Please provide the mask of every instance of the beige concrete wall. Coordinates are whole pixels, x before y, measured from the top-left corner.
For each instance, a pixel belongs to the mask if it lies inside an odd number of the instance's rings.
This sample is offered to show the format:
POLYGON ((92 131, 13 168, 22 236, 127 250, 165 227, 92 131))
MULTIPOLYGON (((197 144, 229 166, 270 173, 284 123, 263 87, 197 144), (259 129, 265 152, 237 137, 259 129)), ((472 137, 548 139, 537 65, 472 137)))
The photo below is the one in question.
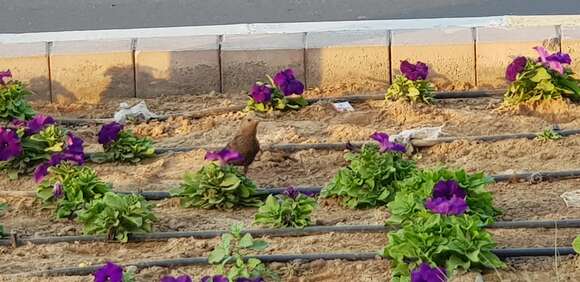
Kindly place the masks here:
POLYGON ((375 32, 333 32, 308 34, 306 40, 306 76, 309 87, 332 87, 342 91, 349 91, 352 87, 358 90, 379 91, 385 91, 390 81, 389 72, 390 65, 388 35, 388 31, 379 31, 375 32))
POLYGON ((510 29, 482 28, 477 28, 477 46, 476 50, 477 56, 477 72, 478 86, 482 88, 502 88, 507 87, 508 83, 505 79, 505 71, 508 65, 516 56, 524 56, 537 57, 537 52, 531 48, 538 46, 543 46, 552 51, 558 51, 560 47, 556 27, 550 26, 546 27, 537 27, 510 29))
POLYGON ((39 43, 19 44, 0 44, 0 71, 10 69, 15 80, 22 81, 26 86, 34 95, 29 97, 30 100, 51 101, 50 91, 49 76, 48 59, 46 43, 40 42, 39 43))
POLYGON ((429 67, 429 73, 428 80, 432 81, 439 90, 466 90, 475 86, 475 64, 474 39, 472 30, 467 28, 459 29, 445 29, 411 30, 393 31, 391 52, 392 60, 392 76, 401 75, 400 68, 400 62, 403 60, 408 60, 413 63, 420 61, 426 63, 429 67))
POLYGON ((54 42, 50 54, 51 82, 53 102, 62 103, 81 102, 93 104, 98 104, 110 98, 134 97, 135 93, 132 44, 130 39, 125 40, 103 41, 66 41, 54 42))
POLYGON ((572 58, 572 62, 571 66, 572 70, 576 73, 575 77, 580 79, 580 27, 568 27, 564 26, 562 29, 562 52, 569 53, 572 58))
POLYGON ((135 55, 136 71, 136 87, 137 97, 152 97, 164 95, 190 95, 207 93, 213 91, 220 92, 220 84, 219 58, 217 36, 209 37, 190 37, 141 39, 137 41, 137 50, 135 55))
POLYGON ((255 81, 267 81, 266 75, 274 76, 276 72, 286 68, 292 68, 298 78, 304 81, 304 34, 264 34, 266 35, 235 36, 224 36, 222 44, 222 52, 221 56, 222 70, 222 79, 223 91, 227 93, 239 93, 240 91, 249 90, 255 81))

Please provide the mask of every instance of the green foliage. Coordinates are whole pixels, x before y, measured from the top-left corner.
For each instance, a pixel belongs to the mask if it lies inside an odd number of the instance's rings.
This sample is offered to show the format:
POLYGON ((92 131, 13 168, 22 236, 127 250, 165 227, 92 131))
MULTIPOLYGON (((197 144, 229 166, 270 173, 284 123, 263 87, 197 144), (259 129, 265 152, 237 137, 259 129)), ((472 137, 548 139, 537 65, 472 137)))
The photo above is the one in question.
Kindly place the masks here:
POLYGON ((0 171, 7 172, 11 179, 16 179, 19 175, 28 174, 32 172, 36 166, 50 159, 50 156, 54 153, 63 151, 65 145, 66 135, 64 130, 54 125, 50 125, 38 133, 30 136, 25 136, 24 132, 24 128, 18 130, 17 134, 20 136, 23 153, 19 156, 9 161, 0 162, 0 171))
MULTIPOLYGON (((0 203, 0 214, 1 216, 4 212, 8 207, 9 206, 5 203, 0 203)), ((3 237, 4 233, 4 227, 1 223, 0 225, 0 238, 3 237)))
POLYGON ((98 163, 101 163, 113 161, 137 163, 143 159, 155 156, 155 149, 151 140, 147 138, 139 138, 129 131, 124 130, 119 133, 118 140, 104 146, 104 152, 101 152, 91 155, 91 160, 98 163))
POLYGON ((172 195, 181 197, 181 203, 183 207, 198 207, 206 209, 230 209, 241 206, 258 207, 262 202, 255 197, 256 185, 249 179, 239 172, 237 168, 228 165, 223 167, 213 163, 203 167, 194 174, 186 173, 184 181, 177 190, 172 191, 172 195))
POLYGON ((295 199, 287 196, 282 196, 276 197, 272 195, 269 195, 264 204, 259 208, 258 212, 255 216, 255 223, 275 228, 288 227, 303 228, 311 224, 311 214, 316 205, 316 202, 313 198, 300 193, 295 199))
POLYGON ((418 102, 422 102, 428 104, 432 103, 433 99, 433 92, 437 89, 431 82, 424 80, 420 80, 414 81, 410 80, 404 76, 398 74, 390 87, 388 88, 386 96, 387 99, 397 100, 402 99, 410 101, 414 103, 418 102))
POLYGON ((392 200, 395 194, 395 182, 409 177, 416 169, 415 163, 404 158, 403 154, 390 152, 381 153, 375 144, 366 144, 359 153, 348 153, 345 158, 351 163, 345 168, 341 169, 333 179, 322 191, 321 197, 341 197, 345 206, 352 208, 360 208, 375 207, 386 204, 392 200))
POLYGON ((535 139, 537 140, 544 141, 551 141, 561 139, 562 137, 561 135, 552 129, 551 128, 547 128, 549 129, 546 129, 541 133, 537 135, 535 139))
POLYGON ((18 81, 11 81, 4 85, 0 85, 0 120, 7 122, 13 119, 27 120, 33 117, 35 113, 31 106, 25 98, 33 93, 27 90, 26 90, 23 84, 18 81))
POLYGON ((542 64, 528 60, 527 64, 522 72, 518 74, 516 79, 509 87, 504 96, 504 105, 509 106, 514 106, 524 102, 535 102, 547 100, 560 99, 564 96, 576 101, 580 101, 580 81, 572 77, 573 73, 570 69, 566 69, 563 75, 548 69, 542 64))
POLYGON ((267 242, 260 240, 256 240, 248 233, 242 234, 243 225, 234 225, 230 228, 230 232, 222 235, 220 244, 211 252, 208 258, 209 263, 216 266, 215 272, 220 275, 226 275, 231 282, 238 278, 247 278, 268 277, 275 280, 279 280, 278 274, 270 270, 258 259, 254 258, 250 258, 245 261, 244 256, 248 255, 248 251, 262 251, 268 246, 267 242))
POLYGON ((107 234, 109 239, 116 239, 122 242, 128 242, 128 233, 151 232, 153 223, 157 220, 152 211, 152 207, 142 196, 134 194, 124 195, 119 195, 112 192, 107 192, 104 197, 93 200, 86 209, 79 213, 78 219, 84 226, 84 232, 87 234, 107 234))
POLYGON ((50 176, 44 179, 37 189, 37 197, 41 199, 45 204, 56 204, 56 218, 71 218, 75 216, 77 211, 84 209, 92 200, 102 198, 105 193, 111 191, 110 185, 102 181, 96 174, 94 170, 88 167, 80 166, 75 166, 65 163, 50 168, 50 176), (62 184, 63 190, 63 194, 62 198, 56 199, 53 193, 54 186, 58 183, 62 184))
POLYGON ((425 210, 425 202, 432 194, 433 189, 436 183, 441 180, 456 180, 459 184, 467 193, 466 201, 469 207, 467 214, 473 215, 488 224, 494 223, 496 216, 500 214, 499 210, 493 207, 493 201, 491 192, 487 191, 486 186, 494 181, 482 173, 469 174, 462 170, 453 170, 445 168, 439 168, 439 169, 419 171, 414 175, 404 180, 400 181, 396 184, 397 193, 393 201, 388 204, 390 215, 387 223, 392 224, 401 224, 412 219, 416 214, 425 210))
POLYGON ((496 246, 491 234, 482 228, 483 222, 476 216, 465 215, 461 216, 443 216, 422 211, 415 214, 413 220, 397 231, 388 234, 388 244, 383 251, 383 255, 393 260, 391 267, 393 277, 391 281, 410 281, 410 272, 423 262, 445 267, 449 276, 457 270, 466 270, 483 267, 494 268, 499 268, 504 266, 503 262, 490 251, 496 246))
POLYGON ((577 254, 580 254, 580 236, 577 236, 574 240, 572 244, 572 246, 574 250, 577 254))

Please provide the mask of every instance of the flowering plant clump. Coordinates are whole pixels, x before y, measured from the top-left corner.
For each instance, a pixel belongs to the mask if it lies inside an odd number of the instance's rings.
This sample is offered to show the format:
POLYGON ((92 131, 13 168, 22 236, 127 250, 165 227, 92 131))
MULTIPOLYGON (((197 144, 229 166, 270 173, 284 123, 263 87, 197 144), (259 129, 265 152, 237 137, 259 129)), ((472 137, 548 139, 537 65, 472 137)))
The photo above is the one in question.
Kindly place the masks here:
POLYGON ((544 141, 551 141, 558 140, 562 138, 562 135, 561 135, 553 129, 551 128, 547 128, 549 129, 546 129, 541 133, 537 135, 535 139, 537 140, 544 141))
POLYGON ((56 218, 71 218, 75 216, 77 212, 85 208, 92 200, 102 198, 104 194, 111 191, 110 185, 101 180, 92 168, 81 166, 73 166, 67 162, 50 168, 50 176, 43 180, 37 189, 37 196, 46 204, 56 205, 56 218))
POLYGON ((264 204, 259 209, 255 217, 255 223, 275 228, 288 227, 302 228, 311 225, 311 214, 315 208, 316 202, 311 195, 303 194, 294 188, 290 187, 277 197, 272 195, 269 195, 264 204))
POLYGON ((511 84, 504 96, 504 104, 507 106, 513 106, 525 102, 536 102, 545 100, 558 99, 565 97, 569 98, 575 101, 580 101, 580 80, 573 78, 574 72, 567 66, 572 63, 571 57, 567 54, 559 52, 551 54, 543 47, 534 47, 539 56, 537 59, 533 58, 519 57, 515 58, 511 64, 507 66, 505 77, 511 84))
POLYGON ((219 164, 213 163, 203 166, 200 170, 193 174, 187 173, 184 178, 184 181, 177 190, 172 191, 173 195, 181 198, 181 205, 184 207, 199 207, 207 209, 231 209, 235 207, 246 206, 256 207, 260 205, 261 201, 255 197, 256 185, 236 168, 229 164, 244 158, 237 152, 229 149, 225 149, 220 151, 207 153, 205 159, 219 162, 219 164))
POLYGON ((130 271, 124 271, 122 267, 118 265, 108 261, 105 265, 98 269, 94 274, 95 279, 93 280, 96 282, 135 282, 135 274, 130 271))
POLYGON ((138 138, 130 131, 123 129, 123 125, 117 122, 113 122, 102 126, 102 127, 98 134, 98 140, 99 144, 103 145, 104 152, 96 153, 91 156, 91 160, 92 160, 98 163, 110 161, 129 162, 136 163, 145 158, 153 157, 155 154, 155 149, 151 140, 146 138, 138 138))
POLYGON ((24 99, 28 96, 32 94, 30 91, 26 90, 24 86, 20 81, 6 79, 13 77, 9 69, 5 71, 0 71, 0 121, 11 121, 15 119, 27 120, 33 117, 35 113, 29 103, 24 99))
POLYGON ((302 95, 304 91, 304 85, 296 78, 292 69, 287 69, 279 72, 272 78, 268 75, 269 83, 257 82, 252 87, 246 109, 250 111, 265 112, 269 112, 273 110, 298 109, 307 105, 307 102, 302 95))
POLYGON ((489 225, 494 222, 496 216, 500 214, 499 210, 493 207, 492 194, 484 187, 494 181, 482 173, 469 174, 462 170, 452 170, 444 168, 420 171, 414 175, 404 180, 397 182, 396 187, 397 193, 393 201, 388 204, 390 215, 387 224, 403 224, 413 218, 417 213, 425 211, 443 215, 460 215, 464 214, 473 215, 489 225))
POLYGON ((160 282, 192 282, 192 278, 190 276, 186 275, 182 275, 177 277, 170 276, 166 276, 162 278, 160 282))
POLYGON ((0 171, 6 172, 12 180, 20 175, 29 173, 36 170, 35 174, 38 182, 46 175, 48 167, 56 165, 63 161, 69 161, 78 164, 84 163, 83 141, 70 132, 66 132, 62 129, 54 125, 54 120, 50 117, 39 114, 29 121, 18 120, 14 120, 6 127, 0 129, 0 171))
POLYGON ((410 63, 410 62, 406 60, 401 62, 400 68, 402 75, 397 75, 392 84, 387 91, 386 98, 395 100, 404 99, 413 102, 418 102, 431 103, 433 99, 433 93, 436 89, 433 83, 426 80, 428 75, 429 70, 427 65, 419 61, 415 64, 410 63))
POLYGON ((505 264, 491 251, 496 245, 490 233, 483 229, 484 223, 476 216, 465 214, 461 216, 448 216, 424 211, 415 214, 413 218, 399 230, 388 233, 388 244, 383 251, 383 256, 390 258, 392 262, 392 281, 447 281, 447 275, 452 275, 458 270, 467 271, 471 269, 490 268, 501 268, 505 264), (433 277, 433 280, 422 280, 429 276, 433 277))
POLYGON ((359 153, 348 153, 345 158, 351 163, 345 168, 341 169, 333 179, 322 191, 321 196, 326 198, 331 197, 339 197, 343 199, 343 204, 348 207, 353 208, 359 208, 374 207, 386 204, 392 200, 395 194, 395 182, 402 180, 412 175, 415 171, 416 167, 414 162, 405 158, 402 152, 405 152, 405 147, 401 145, 390 142, 387 134, 383 133, 376 133, 371 136, 380 144, 365 144, 359 153))
POLYGON ((237 224, 230 227, 230 232, 222 235, 220 244, 215 247, 208 257, 209 263, 216 266, 215 271, 218 274, 223 276, 218 276, 208 277, 208 281, 257 281, 255 282, 264 281, 262 277, 267 277, 275 280, 279 280, 278 274, 270 270, 258 258, 251 258, 244 260, 248 250, 260 251, 265 249, 268 244, 262 240, 256 240, 248 233, 243 233, 243 226, 237 224), (218 279, 224 279, 223 275, 229 280, 215 280, 218 279))
POLYGON ((153 223, 157 220, 152 211, 152 207, 142 196, 134 194, 125 195, 121 195, 111 192, 106 192, 103 197, 95 199, 88 205, 86 209, 81 211, 78 216, 78 220, 84 225, 84 233, 89 234, 106 234, 109 240, 115 239, 123 242, 127 242, 129 233, 148 232, 152 232, 153 227, 153 223))

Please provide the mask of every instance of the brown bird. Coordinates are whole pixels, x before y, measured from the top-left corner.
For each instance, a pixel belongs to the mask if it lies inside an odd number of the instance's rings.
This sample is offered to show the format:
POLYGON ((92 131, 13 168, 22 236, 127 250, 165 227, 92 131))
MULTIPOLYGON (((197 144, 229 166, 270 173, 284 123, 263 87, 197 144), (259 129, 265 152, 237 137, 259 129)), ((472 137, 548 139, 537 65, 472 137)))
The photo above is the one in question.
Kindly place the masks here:
POLYGON ((247 174, 248 168, 251 165, 260 149, 259 142, 256 136, 257 131, 258 121, 249 119, 244 122, 239 132, 226 146, 227 149, 234 150, 240 153, 245 159, 235 162, 230 163, 233 165, 240 166, 244 166, 244 174, 247 174))

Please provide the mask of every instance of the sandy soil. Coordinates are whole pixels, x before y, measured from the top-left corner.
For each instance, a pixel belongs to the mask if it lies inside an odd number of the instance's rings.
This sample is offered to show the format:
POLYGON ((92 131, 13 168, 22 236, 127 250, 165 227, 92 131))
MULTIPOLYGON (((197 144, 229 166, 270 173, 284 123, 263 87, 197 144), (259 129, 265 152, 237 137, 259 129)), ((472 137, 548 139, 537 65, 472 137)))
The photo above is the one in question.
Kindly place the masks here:
MULTIPOLYGON (((499 111, 499 99, 463 99, 440 101, 430 106, 413 105, 375 101, 354 104, 357 111, 350 113, 336 113, 329 104, 322 103, 282 115, 256 117, 261 120, 258 136, 262 144, 364 141, 375 131, 394 133, 410 128, 445 125, 444 131, 450 135, 482 135, 539 131, 557 122, 562 128, 580 128, 580 111, 577 106, 557 103, 533 109, 521 108, 518 113, 499 111)), ((458 141, 423 149, 413 155, 421 168, 443 165, 494 174, 542 170, 580 169, 576 152, 580 152, 580 135, 551 142, 531 140, 509 140, 497 142, 458 141)), ((124 263, 165 258, 206 256, 218 240, 198 240, 189 238, 157 242, 122 244, 91 243, 87 244, 65 243, 0 249, 0 281, 22 281, 7 275, 20 272, 99 263, 109 260, 124 263)), ((250 168, 249 177, 262 186, 324 186, 345 163, 342 151, 323 151, 307 150, 293 153, 263 152, 250 168)), ((568 208, 559 196, 564 192, 579 189, 580 179, 537 183, 498 183, 490 186, 496 206, 504 210, 503 220, 580 218, 580 208, 568 208)), ((186 153, 165 154, 135 166, 115 164, 91 165, 105 181, 112 182, 118 191, 165 191, 179 184, 185 172, 198 170, 203 164, 204 151, 198 150, 186 153)), ((153 138, 159 147, 195 145, 223 145, 234 135, 245 113, 229 113, 194 120, 179 118, 163 122, 152 122, 129 126, 139 134, 153 138)), ((390 276, 388 260, 375 260, 366 262, 320 261, 306 263, 272 264, 271 267, 283 275, 283 281, 387 281, 390 276)), ((238 221, 251 226, 255 209, 240 209, 232 211, 212 211, 180 208, 177 198, 154 202, 159 221, 155 231, 173 231, 224 229, 238 221)), ((32 198, 2 196, 0 202, 10 203, 10 209, 0 220, 7 228, 25 236, 82 235, 82 227, 74 222, 54 219, 51 211, 32 198)), ((295 238, 265 238, 271 243, 265 253, 372 252, 380 250, 387 242, 384 234, 331 234, 295 238)), ((575 257, 559 258, 557 268, 553 258, 534 258, 509 260, 509 269, 484 273, 484 281, 554 281, 557 274, 561 281, 580 281, 580 261, 575 257)), ((500 247, 530 247, 569 246, 577 230, 554 230, 492 230, 500 247)), ((342 207, 334 200, 323 200, 313 216, 317 225, 350 224, 382 224, 388 216, 386 209, 350 210, 342 207)), ((243 100, 243 96, 227 99, 216 94, 203 97, 163 98, 146 101, 151 109, 159 113, 183 112, 198 108, 228 106, 243 100)), ((110 117, 118 104, 112 103, 101 106, 75 105, 60 106, 44 105, 41 110, 69 117, 110 117)), ((156 281, 161 275, 187 273, 198 278, 211 272, 210 267, 180 267, 175 269, 155 268, 145 269, 138 274, 138 281, 156 281)), ((36 185, 28 177, 13 181, 0 177, 0 190, 34 191, 36 185)), ((85 126, 72 129, 88 141, 88 151, 99 150, 94 141, 99 127, 85 126)), ((91 281, 91 276, 48 279, 40 278, 28 281, 91 281)), ((473 281, 473 277, 459 277, 467 281, 473 281)))

